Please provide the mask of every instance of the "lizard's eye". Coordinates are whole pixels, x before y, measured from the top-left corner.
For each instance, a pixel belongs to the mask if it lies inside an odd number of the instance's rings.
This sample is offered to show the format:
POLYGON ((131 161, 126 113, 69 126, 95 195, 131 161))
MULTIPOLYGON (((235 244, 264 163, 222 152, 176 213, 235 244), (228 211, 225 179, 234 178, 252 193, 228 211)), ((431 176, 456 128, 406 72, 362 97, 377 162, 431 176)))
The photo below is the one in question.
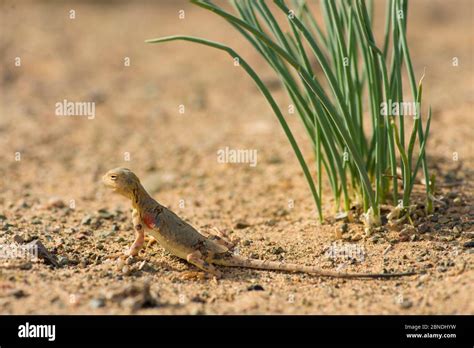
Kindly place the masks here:
POLYGON ((110 179, 115 181, 117 178, 117 176, 116 175, 112 175, 111 174, 110 179))

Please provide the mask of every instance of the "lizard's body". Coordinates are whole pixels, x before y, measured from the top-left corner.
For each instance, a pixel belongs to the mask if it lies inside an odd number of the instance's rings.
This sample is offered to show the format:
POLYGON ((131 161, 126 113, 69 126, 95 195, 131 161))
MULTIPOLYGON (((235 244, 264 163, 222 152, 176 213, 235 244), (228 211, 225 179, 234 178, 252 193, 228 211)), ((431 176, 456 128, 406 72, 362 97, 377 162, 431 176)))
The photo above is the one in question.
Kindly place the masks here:
POLYGON ((145 232, 151 234, 163 248, 172 254, 185 260, 205 271, 217 276, 221 274, 213 265, 295 272, 302 272, 322 276, 345 278, 372 278, 405 276, 414 274, 413 272, 407 273, 383 273, 379 274, 373 273, 366 274, 346 273, 323 271, 312 266, 293 264, 263 260, 250 259, 236 255, 232 252, 233 244, 219 236, 206 237, 200 233, 170 210, 160 204, 151 197, 142 186, 137 176, 129 170, 124 168, 118 168, 110 171, 102 177, 104 184, 130 199, 133 207, 132 216, 133 223, 136 234, 136 238, 129 252, 130 255, 136 255, 143 245, 145 232))

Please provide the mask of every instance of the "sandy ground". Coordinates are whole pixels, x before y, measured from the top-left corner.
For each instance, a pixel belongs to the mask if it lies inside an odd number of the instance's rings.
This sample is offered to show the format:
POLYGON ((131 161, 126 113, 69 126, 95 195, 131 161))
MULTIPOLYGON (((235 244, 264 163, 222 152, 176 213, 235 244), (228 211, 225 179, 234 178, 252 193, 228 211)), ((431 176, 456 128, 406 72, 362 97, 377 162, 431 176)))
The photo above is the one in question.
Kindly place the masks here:
MULTIPOLYGON (((27 242, 38 238, 60 263, 60 268, 47 265, 44 261, 0 260, 0 313, 72 314, 89 313, 185 314, 283 313, 296 314, 474 314, 473 248, 465 244, 474 239, 472 185, 474 167, 473 142, 473 4, 470 0, 442 1, 413 0, 410 6, 409 41, 418 78, 425 67, 424 99, 433 105, 432 133, 429 147, 430 165, 440 185, 436 214, 421 219, 424 226, 408 235, 392 230, 362 237, 362 224, 350 223, 342 240, 335 241, 335 231, 342 224, 331 219, 322 225, 317 222, 316 211, 300 168, 273 113, 250 79, 226 54, 188 43, 171 43, 159 46, 145 45, 144 39, 183 32, 228 43, 249 60, 267 82, 274 84, 273 92, 284 107, 288 100, 270 72, 254 51, 220 19, 186 3, 172 1, 118 2, 1 1, 0 57, 1 61, 0 158, 0 243, 9 245, 17 234, 27 242), (143 180, 156 199, 205 232, 217 227, 242 240, 238 247, 241 254, 256 258, 310 264, 330 270, 373 272, 416 269, 424 274, 393 280, 356 280, 324 279, 305 275, 227 268, 223 280, 182 279, 185 271, 194 269, 153 244, 139 258, 120 262, 107 257, 128 247, 133 240, 129 202, 103 188, 98 180, 109 169, 120 166, 132 168, 143 180), (96 118, 55 116, 55 103, 63 100, 96 102, 96 118), (216 159, 216 151, 226 148, 258 150, 258 165, 220 163, 216 159), (328 257, 328 252, 334 245, 357 252, 352 259, 328 257), (15 66, 15 57, 21 57, 21 66, 15 66), (69 19, 71 9, 75 10, 76 19, 69 19), (185 10, 185 19, 179 19, 180 9, 185 10), (127 56, 131 66, 123 65, 127 56), (452 66, 455 56, 460 64, 452 66)), ((308 149, 303 129, 296 115, 286 116, 303 146, 308 149)), ((327 217, 334 215, 328 188, 325 208, 327 217)))

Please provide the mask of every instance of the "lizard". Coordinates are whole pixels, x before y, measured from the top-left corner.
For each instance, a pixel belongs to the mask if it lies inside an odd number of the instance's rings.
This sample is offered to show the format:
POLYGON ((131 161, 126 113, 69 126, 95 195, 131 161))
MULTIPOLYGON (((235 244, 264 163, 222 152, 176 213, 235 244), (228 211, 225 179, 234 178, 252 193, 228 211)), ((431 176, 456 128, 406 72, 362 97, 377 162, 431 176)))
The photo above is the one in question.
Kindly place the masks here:
POLYGON ((126 168, 116 168, 107 172, 102 178, 103 184, 117 193, 131 200, 132 204, 132 221, 135 234, 135 240, 126 254, 136 256, 143 246, 145 238, 145 232, 149 234, 166 250, 173 255, 185 260, 201 270, 211 274, 217 278, 221 278, 222 274, 215 266, 236 267, 289 272, 305 273, 323 277, 348 278, 388 278, 414 275, 416 272, 394 273, 344 273, 323 270, 313 266, 247 258, 236 254, 233 250, 235 244, 223 235, 216 234, 211 236, 203 235, 173 212, 153 199, 142 185, 138 177, 130 170, 126 168))

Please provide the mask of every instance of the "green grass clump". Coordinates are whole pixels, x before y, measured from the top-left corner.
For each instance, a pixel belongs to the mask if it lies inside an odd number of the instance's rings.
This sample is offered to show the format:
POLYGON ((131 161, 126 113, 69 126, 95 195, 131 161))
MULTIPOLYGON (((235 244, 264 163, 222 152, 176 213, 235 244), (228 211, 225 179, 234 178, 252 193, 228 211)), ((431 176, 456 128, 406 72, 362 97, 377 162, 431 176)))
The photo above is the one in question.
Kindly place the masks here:
POLYGON ((262 56, 278 76, 296 109, 311 142, 315 160, 313 174, 304 157, 282 112, 266 85, 246 61, 231 48, 223 44, 192 36, 171 36, 146 41, 152 43, 180 40, 190 41, 225 51, 233 57, 255 82, 275 113, 296 155, 308 183, 322 221, 322 195, 323 173, 327 175, 336 203, 336 210, 343 209, 348 212, 354 202, 363 205, 369 225, 380 224, 380 205, 390 199, 402 212, 407 213, 417 173, 421 168, 426 182, 426 210, 432 211, 431 190, 425 151, 430 126, 431 109, 424 128, 421 115, 422 83, 417 86, 406 38, 408 0, 387 0, 384 38, 380 47, 376 44, 373 29, 373 7, 371 1, 368 7, 364 0, 323 0, 319 2, 324 23, 319 23, 306 1, 292 1, 290 7, 284 0, 275 0, 272 9, 262 0, 232 0, 235 15, 206 0, 192 0, 191 2, 221 17, 242 34, 262 56), (404 105, 404 87, 402 77, 405 73, 408 79, 411 95, 410 102, 417 102, 410 131, 405 123, 406 116, 393 114, 392 105, 404 105), (388 104, 387 115, 381 115, 383 102, 388 104), (281 10, 285 23, 275 15, 281 10), (369 134, 364 133, 364 123, 368 123, 369 134), (316 73, 315 62, 320 69, 316 73), (399 191, 399 179, 403 185, 399 191))

